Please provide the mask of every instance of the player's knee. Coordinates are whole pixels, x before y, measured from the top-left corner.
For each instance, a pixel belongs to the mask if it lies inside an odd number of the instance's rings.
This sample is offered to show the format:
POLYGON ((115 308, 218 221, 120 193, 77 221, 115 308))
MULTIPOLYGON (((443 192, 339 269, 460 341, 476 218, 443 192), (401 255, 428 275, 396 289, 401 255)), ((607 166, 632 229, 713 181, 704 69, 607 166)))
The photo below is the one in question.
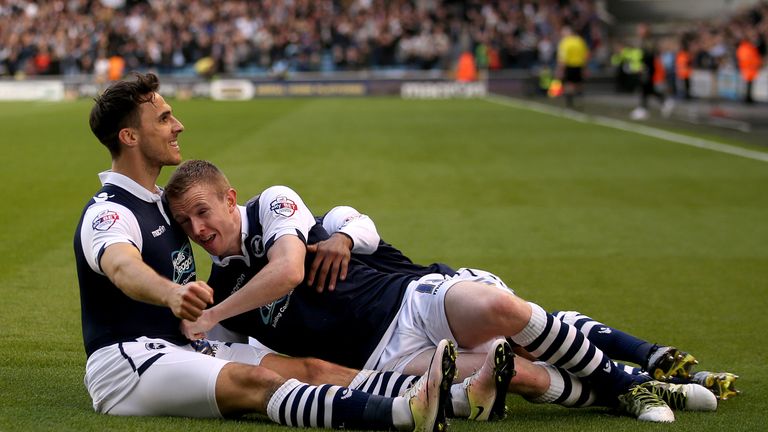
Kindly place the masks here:
POLYGON ((266 389, 280 385, 286 380, 275 372, 264 367, 257 366, 241 365, 244 367, 232 368, 230 375, 233 384, 242 389, 266 389))
POLYGON ((508 295, 504 293, 500 293, 488 299, 485 309, 488 317, 493 320, 497 321, 497 326, 503 328, 508 328, 511 326, 516 326, 520 323, 526 324, 530 317, 530 308, 524 301, 513 295, 508 295))
POLYGON ((303 361, 305 370, 306 382, 316 385, 328 383, 329 384, 348 384, 346 383, 336 382, 338 378, 337 377, 343 376, 344 367, 322 360, 315 358, 308 358, 303 361))
POLYGON ((267 400, 286 380, 273 371, 263 367, 242 364, 233 362, 224 366, 219 374, 216 385, 216 400, 220 411, 224 416, 239 414, 247 412, 266 412, 267 400))

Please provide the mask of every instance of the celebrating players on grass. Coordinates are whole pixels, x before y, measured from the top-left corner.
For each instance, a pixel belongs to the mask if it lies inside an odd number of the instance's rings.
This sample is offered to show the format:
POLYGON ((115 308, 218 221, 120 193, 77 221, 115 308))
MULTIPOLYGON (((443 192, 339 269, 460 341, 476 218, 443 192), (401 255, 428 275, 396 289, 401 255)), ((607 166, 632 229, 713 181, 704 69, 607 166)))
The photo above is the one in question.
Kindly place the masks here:
MULTIPOLYGON (((349 206, 337 206, 321 217, 315 218, 331 236, 327 239, 308 246, 308 251, 315 255, 309 271, 308 282, 319 290, 332 289, 339 278, 344 279, 352 256, 372 267, 385 272, 409 273, 422 276, 432 273, 439 273, 449 276, 474 270, 467 269, 456 270, 443 263, 433 263, 425 266, 415 263, 398 249, 382 240, 372 219, 349 206)), ((699 363, 695 357, 672 346, 655 344, 639 338, 574 311, 555 311, 553 316, 576 327, 595 345, 613 359, 634 363, 641 367, 621 366, 629 373, 650 375, 653 379, 670 382, 671 386, 651 386, 651 390, 664 391, 680 384, 687 386, 679 390, 695 392, 702 390, 689 384, 694 383, 706 387, 719 399, 725 400, 740 393, 735 388, 735 380, 739 377, 733 373, 702 371, 693 373, 692 368, 699 363)), ((569 406, 583 406, 593 403, 594 397, 588 397, 590 385, 547 365, 552 382, 546 392, 548 396, 537 396, 532 398, 541 402, 558 401, 569 406), (569 386, 562 384, 568 379, 573 383, 569 386)), ((671 400, 668 396, 665 401, 674 403, 674 408, 687 409, 697 406, 701 409, 714 408, 712 398, 706 398, 697 404, 690 397, 671 400)), ((497 276, 485 273, 484 277, 496 284, 506 285, 497 276)), ((517 393, 525 390, 515 388, 521 377, 512 380, 510 391, 517 393)), ((518 360, 517 367, 523 369, 527 363, 518 360)))
POLYGON ((187 161, 176 170, 165 189, 174 217, 192 239, 212 255, 214 263, 209 283, 214 289, 214 306, 204 311, 195 322, 184 320, 184 333, 191 338, 201 337, 219 322, 232 330, 255 337, 271 348, 288 355, 315 356, 353 367, 380 368, 411 373, 424 370, 429 358, 427 354, 439 339, 452 339, 463 350, 488 350, 488 344, 503 334, 541 360, 550 362, 579 377, 589 378, 607 402, 618 406, 642 420, 665 422, 674 421, 672 410, 649 388, 665 385, 623 371, 573 327, 549 314, 536 304, 525 302, 500 285, 481 280, 472 273, 447 277, 439 273, 420 277, 412 274, 381 272, 354 260, 350 262, 345 280, 339 282, 331 292, 319 293, 306 285, 305 269, 311 265, 312 257, 306 254, 306 245, 328 238, 328 234, 315 220, 298 194, 284 186, 270 187, 243 206, 237 205, 236 193, 222 173, 211 163, 204 161, 187 161))
POLYGON ((455 349, 450 341, 441 341, 422 378, 402 397, 389 398, 331 385, 312 385, 285 378, 264 367, 257 366, 259 353, 245 344, 220 344, 203 346, 190 344, 179 329, 182 318, 194 323, 213 300, 213 291, 206 283, 195 280, 196 270, 189 241, 170 217, 156 181, 162 167, 180 163, 181 157, 178 139, 184 128, 158 90, 159 82, 154 74, 138 74, 135 80, 113 83, 95 102, 90 115, 90 129, 111 154, 112 168, 99 174, 102 186, 85 205, 74 238, 74 243, 82 310, 82 329, 87 358, 85 384, 97 412, 115 415, 217 417, 258 412, 281 424, 310 427, 430 431, 444 429, 443 405, 454 374, 455 349))

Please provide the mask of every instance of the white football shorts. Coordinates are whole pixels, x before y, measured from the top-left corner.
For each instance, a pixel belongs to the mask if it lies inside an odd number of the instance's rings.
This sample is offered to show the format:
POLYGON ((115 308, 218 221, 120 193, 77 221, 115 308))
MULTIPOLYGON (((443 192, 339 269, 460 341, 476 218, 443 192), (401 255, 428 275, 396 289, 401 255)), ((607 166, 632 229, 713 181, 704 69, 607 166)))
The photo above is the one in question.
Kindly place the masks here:
POLYGON ((179 346, 161 339, 141 337, 134 342, 125 342, 103 347, 92 354, 87 361, 84 382, 93 402, 93 409, 100 413, 130 416, 174 416, 216 418, 222 417, 215 400, 215 389, 217 378, 222 368, 230 361, 258 365, 265 354, 245 344, 232 344, 208 340, 212 355, 198 353, 189 344, 179 346))
MULTIPOLYGON (((445 311, 445 295, 455 283, 469 281, 487 284, 512 293, 501 279, 491 273, 481 270, 462 268, 454 275, 430 274, 412 282, 407 287, 400 310, 374 352, 366 363, 365 369, 402 371, 413 359, 423 352, 434 348, 443 339, 449 339, 459 346, 450 329, 445 311)), ((468 350, 459 347, 458 352, 488 352, 493 341, 488 342, 468 350)))

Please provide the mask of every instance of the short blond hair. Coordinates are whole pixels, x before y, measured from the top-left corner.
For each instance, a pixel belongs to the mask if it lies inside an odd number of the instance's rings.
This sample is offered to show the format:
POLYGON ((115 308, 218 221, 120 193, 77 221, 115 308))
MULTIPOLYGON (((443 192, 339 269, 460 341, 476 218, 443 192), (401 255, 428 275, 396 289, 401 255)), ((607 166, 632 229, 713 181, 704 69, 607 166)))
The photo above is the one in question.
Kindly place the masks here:
POLYGON ((231 187, 230 183, 224 174, 211 162, 202 160, 189 160, 181 164, 174 172, 171 176, 165 188, 165 196, 168 201, 179 198, 194 186, 202 183, 213 187, 219 196, 224 196, 231 187))

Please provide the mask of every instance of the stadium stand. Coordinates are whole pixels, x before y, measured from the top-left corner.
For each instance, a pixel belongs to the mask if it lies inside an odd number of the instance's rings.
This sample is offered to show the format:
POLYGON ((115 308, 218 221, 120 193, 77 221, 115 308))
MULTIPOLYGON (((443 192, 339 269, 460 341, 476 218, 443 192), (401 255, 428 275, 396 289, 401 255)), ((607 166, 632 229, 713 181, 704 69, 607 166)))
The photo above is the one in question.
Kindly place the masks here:
POLYGON ((272 0, 264 1, 150 0, 58 0, 43 2, 20 0, 0 1, 0 75, 11 76, 94 74, 108 78, 121 70, 152 70, 177 76, 218 74, 237 75, 279 74, 288 71, 335 71, 369 69, 447 70, 451 68, 461 52, 471 50, 479 67, 492 70, 529 68, 542 63, 552 63, 560 27, 565 20, 587 41, 592 51, 603 54, 594 56, 594 67, 607 66, 605 15, 594 0, 492 1, 384 0, 272 0))

